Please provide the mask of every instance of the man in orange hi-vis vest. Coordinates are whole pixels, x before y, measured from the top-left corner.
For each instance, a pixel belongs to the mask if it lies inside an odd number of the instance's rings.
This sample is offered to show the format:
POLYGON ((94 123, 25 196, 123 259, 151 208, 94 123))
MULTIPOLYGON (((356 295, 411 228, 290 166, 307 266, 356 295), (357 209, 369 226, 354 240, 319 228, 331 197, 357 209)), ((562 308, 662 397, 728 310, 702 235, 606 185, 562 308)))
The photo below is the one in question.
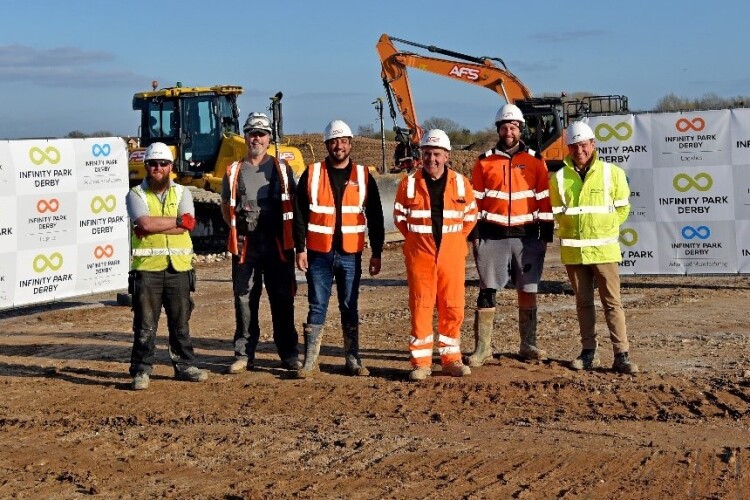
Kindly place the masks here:
POLYGON ((298 358, 298 336, 294 322, 294 298, 296 290, 292 228, 295 185, 291 168, 283 159, 279 160, 267 154, 272 134, 272 122, 265 114, 254 112, 249 115, 243 127, 248 150, 245 158, 228 166, 222 185, 222 213, 229 228, 228 249, 232 256, 232 277, 235 309, 234 362, 227 368, 227 373, 234 374, 254 369, 256 350, 260 335, 259 314, 260 300, 264 285, 268 295, 272 321, 273 338, 283 369, 296 370, 302 366, 298 358))
POLYGON ((434 129, 425 134, 420 144, 423 164, 421 169, 403 179, 397 191, 394 207, 394 222, 405 238, 403 250, 405 256, 409 294, 409 306, 411 314, 411 334, 409 344, 412 368, 409 380, 423 380, 430 376, 434 344, 433 313, 436 303, 438 311, 437 339, 443 373, 457 377, 470 375, 470 369, 461 361, 460 342, 460 328, 464 318, 465 292, 465 264, 468 251, 467 237, 476 223, 477 210, 471 183, 466 177, 447 167, 451 148, 449 138, 442 130, 434 129))
POLYGON ((372 277, 380 272, 384 233, 383 212, 376 183, 366 166, 354 163, 350 158, 353 135, 348 125, 339 119, 328 124, 324 132, 324 140, 328 155, 324 161, 311 164, 300 178, 299 187, 295 201, 294 234, 297 267, 307 275, 309 311, 304 325, 305 351, 305 365, 296 373, 299 378, 309 377, 316 369, 322 338, 322 332, 334 279, 336 284, 344 343, 346 373, 362 377, 370 374, 359 357, 359 330, 358 297, 366 230, 368 232, 372 255, 369 264, 369 273, 372 277))

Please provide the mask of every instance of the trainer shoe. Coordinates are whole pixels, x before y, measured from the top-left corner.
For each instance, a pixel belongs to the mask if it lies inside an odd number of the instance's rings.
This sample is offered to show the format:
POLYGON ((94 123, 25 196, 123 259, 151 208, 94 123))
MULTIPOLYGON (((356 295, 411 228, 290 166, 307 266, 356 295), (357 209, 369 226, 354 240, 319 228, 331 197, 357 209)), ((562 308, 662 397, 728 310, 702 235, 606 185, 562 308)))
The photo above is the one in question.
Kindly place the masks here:
POLYGON ((208 371, 200 369, 194 366, 190 366, 182 370, 175 370, 175 379, 183 381, 196 382, 200 382, 205 381, 208 377, 208 371))
POLYGON ((419 381, 424 380, 431 376, 432 371, 430 367, 417 367, 412 370, 409 374, 409 381, 419 381))
POLYGON ((133 378, 131 386, 133 390, 144 390, 148 388, 150 383, 150 377, 148 373, 142 372, 138 372, 133 378))
POLYGON ((634 374, 639 372, 639 367, 629 359, 629 356, 627 352, 623 352, 615 355, 614 362, 612 368, 613 371, 624 374, 634 374))
POLYGON ((583 349, 578 357, 570 363, 570 367, 574 370, 592 370, 601 366, 601 361, 595 349, 583 349))
POLYGON ((247 370, 251 369, 247 361, 242 359, 235 360, 227 369, 226 372, 228 374, 237 374, 247 370))
POLYGON ((442 366, 442 373, 450 376, 457 377, 462 377, 470 375, 471 371, 469 367, 463 364, 462 360, 457 360, 442 366))

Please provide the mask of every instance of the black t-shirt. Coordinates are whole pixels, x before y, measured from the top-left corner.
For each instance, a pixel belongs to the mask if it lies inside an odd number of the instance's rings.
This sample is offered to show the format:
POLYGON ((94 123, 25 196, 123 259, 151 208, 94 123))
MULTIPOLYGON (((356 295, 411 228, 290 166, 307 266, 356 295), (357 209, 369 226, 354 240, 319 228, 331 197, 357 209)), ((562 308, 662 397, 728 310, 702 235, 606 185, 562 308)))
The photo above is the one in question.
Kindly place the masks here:
POLYGON ((426 176, 424 177, 430 198, 430 202, 432 222, 432 233, 438 250, 441 244, 442 236, 444 201, 444 195, 447 183, 448 173, 447 168, 441 177, 435 180, 426 176))

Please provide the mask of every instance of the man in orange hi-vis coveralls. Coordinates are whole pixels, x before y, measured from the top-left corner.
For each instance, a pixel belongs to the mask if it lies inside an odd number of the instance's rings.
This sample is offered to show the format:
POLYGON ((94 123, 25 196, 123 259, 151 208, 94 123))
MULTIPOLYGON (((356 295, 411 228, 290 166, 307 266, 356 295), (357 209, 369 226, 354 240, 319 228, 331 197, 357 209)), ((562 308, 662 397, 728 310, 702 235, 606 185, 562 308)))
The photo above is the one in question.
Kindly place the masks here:
POLYGON ((421 142, 423 165, 421 169, 403 179, 397 191, 394 207, 394 222, 405 238, 403 249, 405 257, 409 290, 409 306, 411 314, 411 334, 409 344, 412 368, 409 380, 423 380, 430 376, 434 344, 433 313, 436 303, 438 311, 437 339, 443 373, 457 377, 470 375, 470 369, 461 361, 460 342, 460 328, 464 318, 465 292, 465 263, 468 250, 467 237, 476 223, 477 210, 471 183, 466 177, 447 167, 451 148, 449 138, 441 129, 427 131, 421 142))

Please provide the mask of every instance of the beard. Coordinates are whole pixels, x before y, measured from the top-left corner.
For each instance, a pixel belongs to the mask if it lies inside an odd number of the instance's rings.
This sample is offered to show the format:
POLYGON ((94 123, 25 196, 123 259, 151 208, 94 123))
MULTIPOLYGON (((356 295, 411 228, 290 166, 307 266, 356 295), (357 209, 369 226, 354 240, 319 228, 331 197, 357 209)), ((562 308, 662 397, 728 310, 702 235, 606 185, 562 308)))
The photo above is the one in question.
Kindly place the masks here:
POLYGON ((169 176, 165 176, 162 180, 158 180, 152 177, 147 177, 147 182, 150 190, 154 192, 158 192, 159 193, 164 191, 168 188, 170 184, 170 180, 171 180, 169 176))

